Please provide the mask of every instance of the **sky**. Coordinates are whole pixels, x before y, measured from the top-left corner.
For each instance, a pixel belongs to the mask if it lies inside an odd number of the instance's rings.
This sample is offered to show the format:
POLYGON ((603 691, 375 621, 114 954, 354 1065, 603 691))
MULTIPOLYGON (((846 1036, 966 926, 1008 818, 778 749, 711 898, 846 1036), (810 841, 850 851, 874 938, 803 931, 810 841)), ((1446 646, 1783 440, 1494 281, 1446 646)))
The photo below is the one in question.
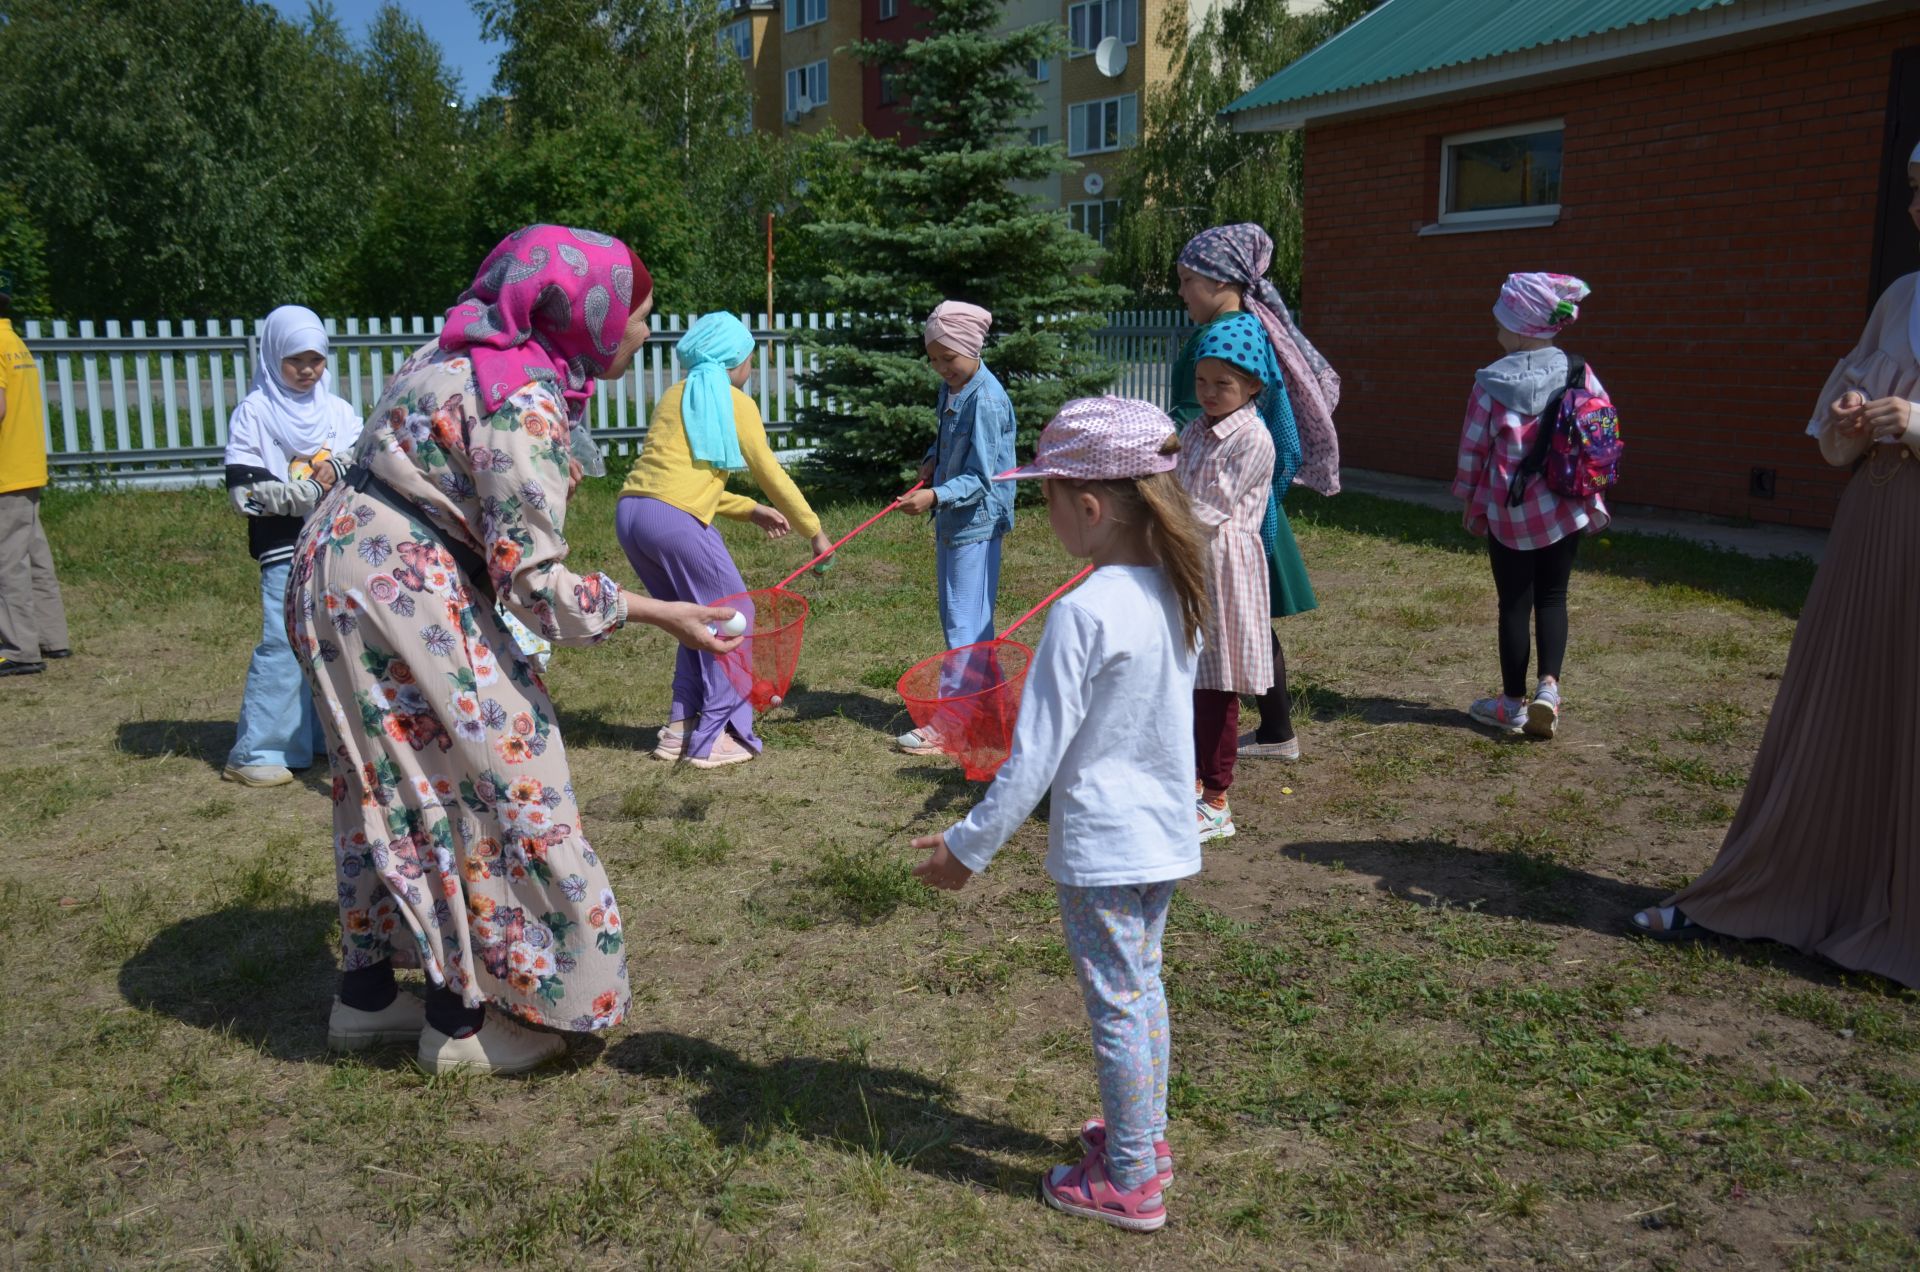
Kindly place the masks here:
MULTIPOLYGON (((420 22, 440 46, 449 65, 459 76, 465 98, 470 101, 490 91, 500 43, 482 40, 479 23, 468 0, 397 0, 399 7, 420 22)), ((333 10, 352 40, 360 41, 382 4, 382 0, 332 0, 333 10)), ((305 21, 309 0, 270 0, 274 7, 293 21, 305 21)))

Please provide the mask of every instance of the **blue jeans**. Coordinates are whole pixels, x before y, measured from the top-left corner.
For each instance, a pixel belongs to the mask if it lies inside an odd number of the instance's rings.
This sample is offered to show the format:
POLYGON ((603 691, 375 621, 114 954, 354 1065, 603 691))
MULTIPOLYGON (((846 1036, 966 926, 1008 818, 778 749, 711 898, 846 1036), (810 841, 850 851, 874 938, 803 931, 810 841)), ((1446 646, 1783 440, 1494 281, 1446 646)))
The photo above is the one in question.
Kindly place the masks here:
POLYGON ((290 561, 261 568, 262 629, 249 666, 235 742, 226 762, 232 767, 281 765, 294 770, 308 768, 325 749, 324 737, 302 667, 290 644, 285 615, 285 596, 291 569, 290 561))
POLYGON ((964 545, 937 544, 936 569, 939 614, 949 649, 996 638, 994 612, 1002 558, 1002 536, 996 535, 988 539, 964 545))

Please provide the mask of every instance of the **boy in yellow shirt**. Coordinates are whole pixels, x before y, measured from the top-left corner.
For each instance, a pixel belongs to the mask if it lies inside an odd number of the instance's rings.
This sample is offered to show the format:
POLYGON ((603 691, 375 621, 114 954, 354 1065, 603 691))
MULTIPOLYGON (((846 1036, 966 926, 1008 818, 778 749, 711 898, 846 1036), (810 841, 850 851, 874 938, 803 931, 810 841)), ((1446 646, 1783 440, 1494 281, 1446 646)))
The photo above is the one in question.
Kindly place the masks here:
POLYGON ((11 297, 0 291, 0 676, 41 673, 47 659, 65 658, 71 653, 64 608, 49 546, 39 515, 40 497, 49 479, 43 428, 43 397, 39 369, 11 323, 11 297))

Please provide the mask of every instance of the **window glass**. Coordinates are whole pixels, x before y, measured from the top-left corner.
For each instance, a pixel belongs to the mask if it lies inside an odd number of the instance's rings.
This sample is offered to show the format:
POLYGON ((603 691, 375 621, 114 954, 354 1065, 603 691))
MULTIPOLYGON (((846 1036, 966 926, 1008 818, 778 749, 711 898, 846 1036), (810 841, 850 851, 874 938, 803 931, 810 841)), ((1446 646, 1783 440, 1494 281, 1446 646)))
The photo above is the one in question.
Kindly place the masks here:
POLYGON ((1448 142, 1444 148, 1443 200, 1442 215, 1472 214, 1557 205, 1560 199, 1563 129, 1557 128, 1448 142))

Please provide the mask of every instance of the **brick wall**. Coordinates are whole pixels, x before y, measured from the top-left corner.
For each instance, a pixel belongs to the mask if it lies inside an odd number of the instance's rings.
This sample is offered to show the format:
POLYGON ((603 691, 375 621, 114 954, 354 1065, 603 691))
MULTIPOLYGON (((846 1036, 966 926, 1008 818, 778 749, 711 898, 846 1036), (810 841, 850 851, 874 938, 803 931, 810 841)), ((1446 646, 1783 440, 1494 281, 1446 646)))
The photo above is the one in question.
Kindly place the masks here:
POLYGON ((1309 125, 1306 138, 1303 325, 1345 380, 1338 420, 1348 465, 1430 477, 1451 476, 1460 417, 1474 370, 1499 356, 1490 309, 1507 271, 1537 269, 1579 274, 1595 291, 1562 345, 1586 354, 1619 406, 1628 447, 1620 499, 1761 521, 1826 526, 1846 476, 1827 467, 1802 431, 1833 362, 1853 345, 1867 313, 1891 51, 1920 43, 1920 16, 1903 16, 1711 56, 1353 122, 1309 125), (1436 218, 1441 138, 1448 134, 1558 117, 1565 120, 1561 221, 1553 227, 1419 237, 1436 218), (1776 498, 1751 498, 1748 474, 1755 465, 1777 470, 1776 498))

